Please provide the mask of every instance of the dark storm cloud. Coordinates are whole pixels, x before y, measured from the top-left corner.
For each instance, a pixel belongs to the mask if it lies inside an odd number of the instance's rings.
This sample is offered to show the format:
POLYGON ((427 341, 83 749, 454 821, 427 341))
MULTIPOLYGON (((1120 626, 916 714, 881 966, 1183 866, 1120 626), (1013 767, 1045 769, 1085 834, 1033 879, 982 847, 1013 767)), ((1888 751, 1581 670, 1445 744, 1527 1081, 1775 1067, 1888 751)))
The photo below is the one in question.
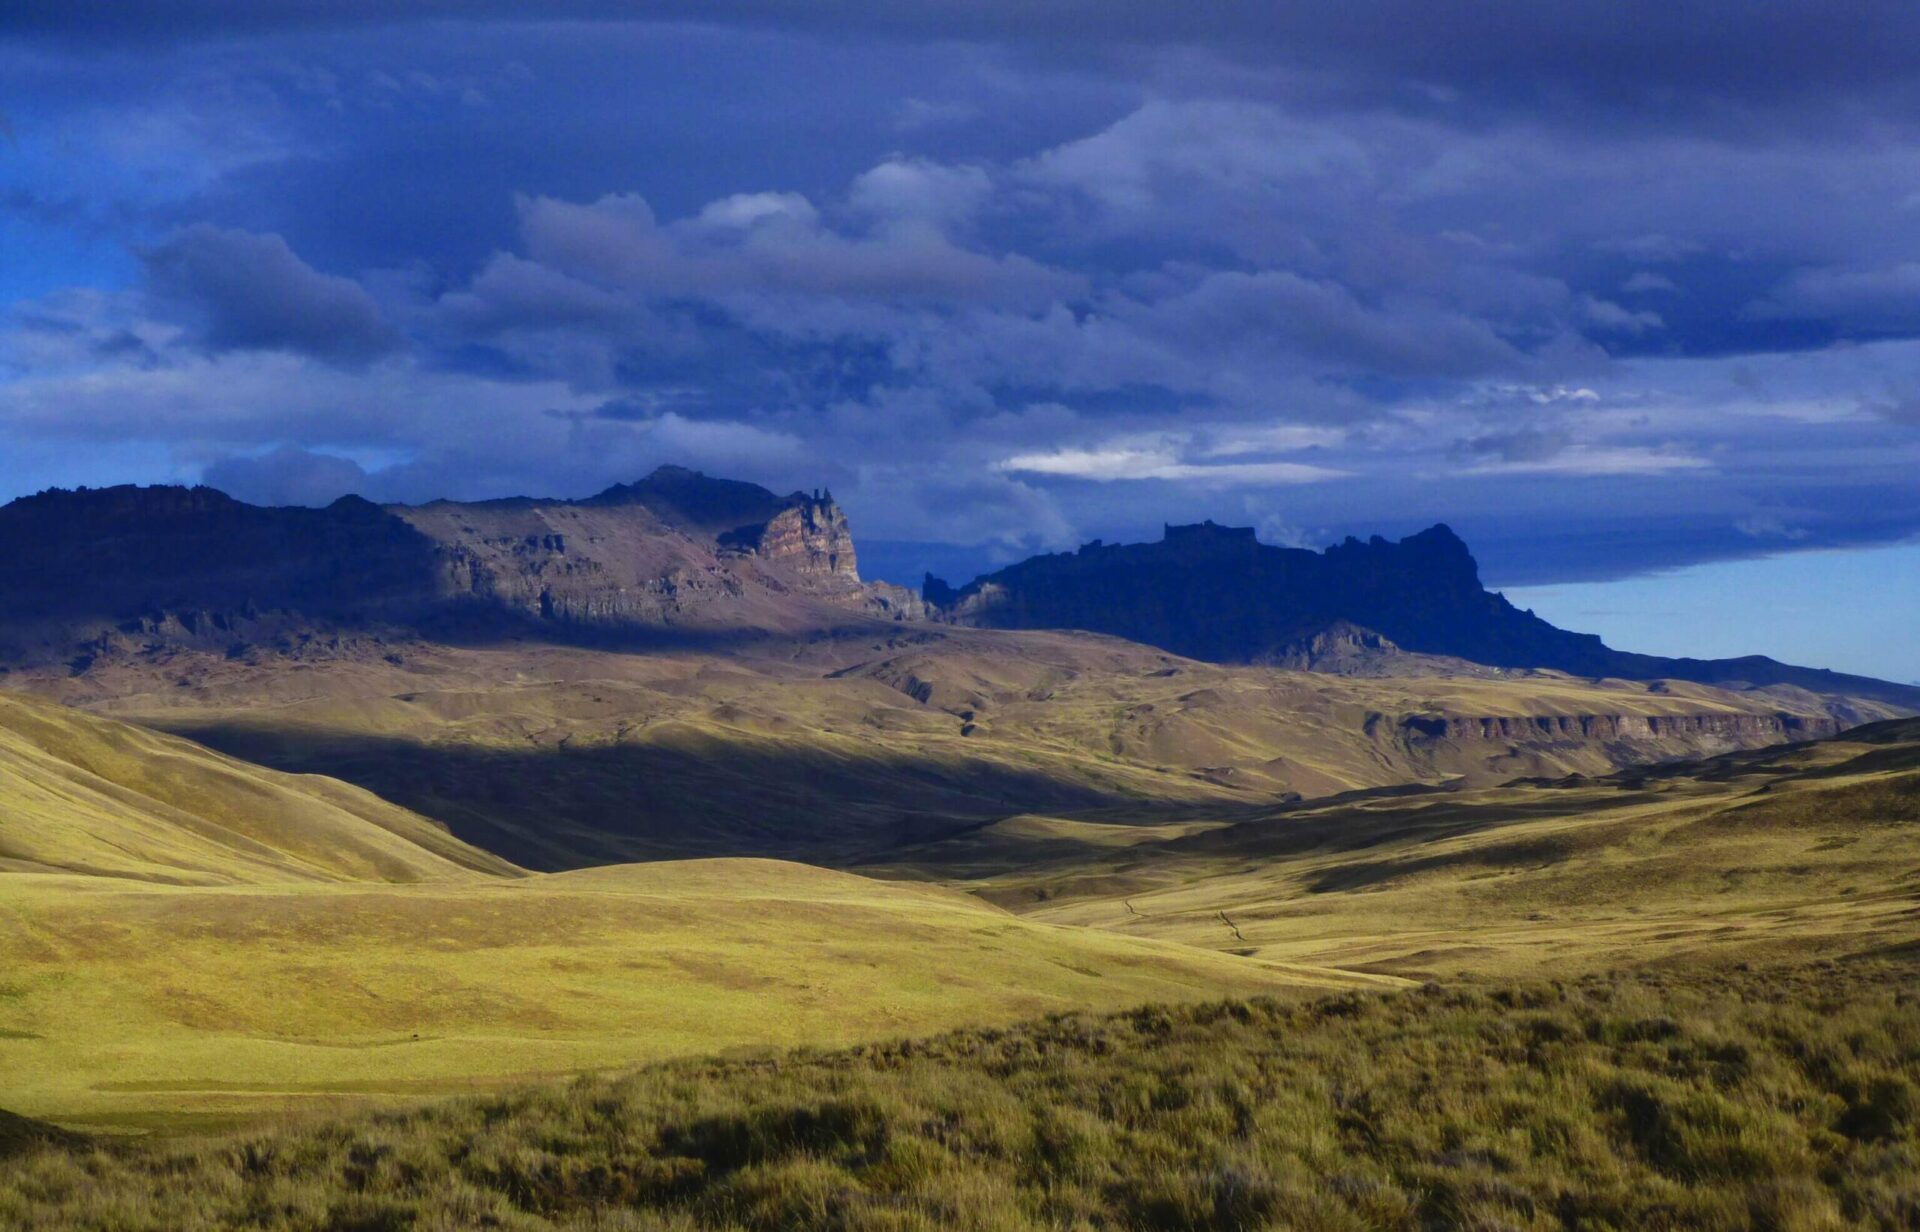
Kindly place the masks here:
POLYGON ((365 289, 351 279, 319 273, 299 258, 278 235, 254 235, 196 223, 141 253, 151 290, 164 312, 177 313, 193 332, 198 344, 212 353, 233 350, 285 350, 337 363, 362 364, 398 349, 404 343, 365 289))
POLYGON ((1910 391, 1920 387, 1913 267, 1920 244, 1920 144, 1913 127, 1920 11, 1906 5, 1777 3, 1175 3, 453 4, 213 4, 32 5, 0 2, 0 66, 21 137, 0 230, 18 290, 0 329, 0 445, 68 442, 76 469, 46 482, 154 477, 90 472, 74 442, 124 438, 252 499, 320 502, 349 490, 384 499, 587 493, 671 461, 787 487, 830 481, 867 538, 909 543, 892 560, 995 560, 1088 537, 1154 537, 1162 521, 1243 520, 1277 543, 1410 531, 1441 518, 1469 533, 1503 581, 1614 576, 1653 566, 1891 538, 1920 529, 1920 508, 1900 493, 1920 458, 1910 391))
POLYGON ((554 0, 535 9, 505 0, 417 0, 403 7, 375 0, 141 0, 104 6, 50 0, 12 0, 0 6, 0 22, 13 31, 76 41, 217 39, 293 30, 425 22, 674 21, 780 28, 815 32, 1068 46, 1198 44, 1399 84, 1513 91, 1581 91, 1600 97, 1719 94, 1771 102, 1789 94, 1854 91, 1914 81, 1913 47, 1920 44, 1920 12, 1904 0, 1689 0, 1561 0, 1352 0, 1339 4, 1262 4, 1231 0, 920 0, 912 5, 865 0, 662 0, 554 0))

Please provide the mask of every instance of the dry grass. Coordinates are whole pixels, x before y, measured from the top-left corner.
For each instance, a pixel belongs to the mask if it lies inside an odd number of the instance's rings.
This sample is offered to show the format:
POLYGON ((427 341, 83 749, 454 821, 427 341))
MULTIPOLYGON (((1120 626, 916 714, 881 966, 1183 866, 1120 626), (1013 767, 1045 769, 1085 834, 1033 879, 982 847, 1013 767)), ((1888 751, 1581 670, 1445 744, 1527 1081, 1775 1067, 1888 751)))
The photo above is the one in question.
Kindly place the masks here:
POLYGON ((478 884, 172 888, 103 878, 0 875, 0 1107, 72 1121, 175 1128, 316 1102, 414 1097, 733 1047, 831 1045, 1067 1009, 1353 986, 1371 978, 1266 964, 1167 943, 1023 921, 963 894, 769 861, 733 860, 631 866, 478 884))
POLYGON ((20 695, 0 693, 0 871, 58 871, 189 884, 331 881, 468 881, 520 872, 506 861, 456 840, 437 824, 344 783, 269 771, 179 739, 20 695))
POLYGON ((742 647, 737 654, 623 654, 531 645, 397 647, 398 664, 372 657, 239 660, 185 653, 97 665, 82 677, 20 681, 75 702, 162 726, 261 764, 341 778, 448 824, 465 839, 529 867, 550 869, 642 859, 753 854, 844 866, 1017 813, 1134 804, 1242 808, 1290 791, 1306 794, 1462 777, 1482 785, 1521 776, 1605 772, 1625 762, 1702 755, 1776 736, 1739 735, 1483 738, 1474 722, 1434 737, 1405 719, 1687 715, 1769 721, 1780 712, 1826 717, 1820 698, 1525 674, 1501 679, 1362 679, 1198 663, 1116 640, 1083 636, 911 627, 880 637, 742 647))
POLYGON ((1097 841, 1056 834, 1038 859, 1035 842, 1003 842, 998 869, 983 861, 973 885, 984 895, 1033 918, 1297 962, 1426 978, 1584 970, 1615 963, 1715 964, 1773 953, 1783 957, 1853 953, 1920 942, 1920 728, 1907 724, 1868 730, 1849 739, 1593 780, 1381 797, 1295 808, 1119 851, 1097 841))
POLYGON ((0 1224, 21 1229, 723 1229, 1213 1229, 1910 1228, 1920 1221, 1920 990, 1911 967, 1885 964, 1702 978, 1623 976, 1339 997, 1303 1006, 1261 1001, 1141 1009, 1114 1017, 1060 1016, 1022 1027, 758 1061, 683 1063, 413 1111, 186 1143, 34 1149, 0 1176, 0 1224))

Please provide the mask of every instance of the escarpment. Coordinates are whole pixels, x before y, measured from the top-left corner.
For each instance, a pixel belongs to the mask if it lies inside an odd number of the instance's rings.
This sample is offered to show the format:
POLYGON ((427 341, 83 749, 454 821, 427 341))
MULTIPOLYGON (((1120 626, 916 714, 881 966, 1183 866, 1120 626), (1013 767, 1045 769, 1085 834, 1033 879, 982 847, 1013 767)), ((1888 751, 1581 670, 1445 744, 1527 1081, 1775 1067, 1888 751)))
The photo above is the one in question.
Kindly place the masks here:
POLYGON ((1659 715, 1605 714, 1519 716, 1405 716, 1399 723, 1413 738, 1513 741, 1572 740, 1584 742, 1680 739, 1730 742, 1737 747, 1826 738, 1838 734, 1842 724, 1830 717, 1795 714, 1746 714, 1713 712, 1659 715))
POLYGON ((956 589, 930 577, 921 592, 861 579, 850 520, 826 489, 786 493, 670 466, 582 500, 517 499, 382 506, 351 496, 322 508, 258 508, 209 488, 158 487, 46 492, 0 507, 0 666, 66 664, 78 675, 99 661, 187 647, 233 655, 323 653, 395 639, 610 641, 639 646, 838 636, 876 622, 933 621, 992 629, 1061 629, 1109 634, 1194 659, 1361 678, 1466 677, 1498 680, 1551 672, 1587 677, 1695 681, 1738 692, 1772 691, 1764 705, 1798 713, 1823 706, 1842 723, 1920 709, 1920 688, 1780 664, 1770 659, 1676 660, 1614 651, 1595 636, 1561 630, 1484 587, 1468 546, 1443 524, 1397 541, 1349 539, 1319 552, 1262 545, 1251 528, 1171 524, 1158 544, 1088 544, 1074 552, 1037 556, 956 589))
POLYGON ((777 495, 763 488, 669 467, 582 501, 523 499, 385 507, 351 496, 320 509, 251 506, 210 488, 138 487, 46 492, 0 508, 0 662, 66 657, 78 672, 98 656, 184 646, 241 653, 258 644, 285 651, 341 638, 446 632, 579 636, 805 632, 856 619, 907 619, 924 613, 922 601, 907 589, 861 581, 848 518, 827 493, 777 495))

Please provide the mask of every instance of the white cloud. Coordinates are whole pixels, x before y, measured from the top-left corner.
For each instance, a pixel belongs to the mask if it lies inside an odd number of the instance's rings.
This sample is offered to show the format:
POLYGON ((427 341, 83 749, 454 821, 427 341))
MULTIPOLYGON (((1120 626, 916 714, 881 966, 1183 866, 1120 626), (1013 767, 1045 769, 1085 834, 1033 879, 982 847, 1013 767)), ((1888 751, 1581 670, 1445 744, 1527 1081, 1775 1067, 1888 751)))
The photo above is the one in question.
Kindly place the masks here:
POLYGON ((1283 461, 1212 463, 1187 461, 1185 457, 1186 438, 1171 436, 1156 441, 1136 443, 1112 442, 1090 448, 1068 448, 1015 455, 995 463, 995 470, 1088 480, 1100 482, 1154 480, 1222 485, 1315 483, 1343 477, 1345 472, 1326 467, 1283 461))
POLYGON ((1642 446, 1573 444, 1543 457, 1490 461, 1469 467, 1457 473, 1481 476, 1508 475, 1563 475, 1573 477, 1640 475, 1658 475, 1706 470, 1711 465, 1707 460, 1675 449, 1642 446))
POLYGON ((893 159, 864 172, 853 181, 847 197, 850 207, 890 225, 904 221, 925 222, 945 228, 968 221, 988 202, 995 188, 987 170, 977 166, 955 166, 922 159, 893 159))
POLYGON ((1664 327, 1664 320, 1659 314, 1649 310, 1630 310, 1614 302, 1584 295, 1579 302, 1580 310, 1586 322, 1604 331, 1636 336, 1664 327))

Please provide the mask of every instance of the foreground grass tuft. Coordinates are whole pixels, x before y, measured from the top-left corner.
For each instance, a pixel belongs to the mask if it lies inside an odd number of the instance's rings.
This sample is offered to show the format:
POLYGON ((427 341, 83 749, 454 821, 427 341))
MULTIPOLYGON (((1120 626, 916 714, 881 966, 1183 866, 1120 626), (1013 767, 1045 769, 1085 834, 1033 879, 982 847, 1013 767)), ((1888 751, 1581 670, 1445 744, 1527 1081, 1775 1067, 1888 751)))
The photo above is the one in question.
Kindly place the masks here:
POLYGON ((1826 968, 1687 978, 1654 974, 1327 999, 1304 1007, 1257 1001, 1055 1017, 1025 1026, 761 1061, 682 1063, 487 1099, 225 1139, 124 1146, 36 1145, 0 1166, 0 1226, 24 1228, 513 1229, 1174 1229, 1909 1228, 1920 1226, 1920 983, 1911 967, 1826 968))

